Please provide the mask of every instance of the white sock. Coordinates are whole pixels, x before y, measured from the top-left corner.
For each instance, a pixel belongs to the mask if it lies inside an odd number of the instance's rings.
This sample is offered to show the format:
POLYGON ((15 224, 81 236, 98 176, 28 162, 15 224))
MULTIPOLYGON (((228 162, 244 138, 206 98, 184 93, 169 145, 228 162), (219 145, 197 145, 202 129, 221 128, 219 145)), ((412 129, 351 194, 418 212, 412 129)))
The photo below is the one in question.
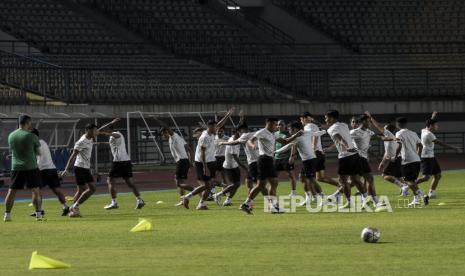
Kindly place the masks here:
POLYGON ((435 190, 430 189, 428 195, 429 196, 431 196, 433 194, 435 190))
POLYGON ((69 206, 65 203, 64 205, 63 203, 63 209, 69 208, 67 207, 69 206))
POLYGON ((394 184, 395 184, 400 187, 403 187, 405 184, 400 181, 396 179, 394 180, 394 184))
POLYGON ((375 204, 378 204, 378 200, 377 196, 372 196, 372 199, 375 204))
POLYGON ((203 199, 200 200, 198 205, 201 206, 205 206, 205 203, 203 199))
POLYGON ((77 202, 73 204, 72 207, 73 208, 78 208, 79 206, 79 204, 77 202))
POLYGON ((249 207, 253 201, 253 200, 248 197, 247 197, 245 201, 244 200, 244 204, 248 205, 249 207))
POLYGON ((117 199, 115 198, 112 199, 112 204, 115 205, 117 204, 117 199))

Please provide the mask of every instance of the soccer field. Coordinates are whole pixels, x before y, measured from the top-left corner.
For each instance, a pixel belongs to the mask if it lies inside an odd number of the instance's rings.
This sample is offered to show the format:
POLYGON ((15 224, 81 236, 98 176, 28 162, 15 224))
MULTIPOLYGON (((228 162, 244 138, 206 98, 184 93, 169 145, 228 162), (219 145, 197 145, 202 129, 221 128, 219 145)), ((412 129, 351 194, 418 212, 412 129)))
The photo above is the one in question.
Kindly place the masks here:
MULTIPOLYGON (((45 200, 47 222, 37 222, 27 215, 33 210, 27 203, 17 203, 13 211, 13 222, 1 223, 0 232, 0 275, 177 275, 181 274, 188 275, 353 275, 457 275, 463 273, 465 245, 465 201, 464 171, 445 172, 438 193, 438 198, 431 201, 429 206, 419 209, 396 208, 398 189, 377 177, 378 195, 388 195, 394 209, 394 213, 309 213, 302 207, 295 213, 273 215, 262 211, 262 198, 257 197, 255 215, 247 215, 237 209, 244 198, 246 189, 242 186, 231 207, 220 207, 211 202, 209 211, 194 211, 198 198, 193 198, 190 211, 173 205, 177 199, 175 191, 146 192, 142 195, 148 204, 143 210, 134 210, 134 197, 126 194, 120 196, 120 209, 107 211, 102 208, 108 201, 108 196, 95 196, 81 207, 83 218, 74 219, 58 216, 60 206, 56 200, 45 200), (41 254, 72 264, 68 270, 41 270, 27 271, 31 253, 36 250, 41 254), (381 241, 376 244, 363 243, 360 239, 360 231, 367 226, 372 226, 381 230, 381 241), (130 229, 137 223, 139 217, 152 219, 155 230, 151 232, 129 233, 130 229)), ((289 194, 289 185, 282 183, 279 189, 281 195, 289 194)), ((326 193, 333 192, 333 187, 322 184, 326 193)), ((427 184, 422 184, 422 190, 427 191, 427 184)))

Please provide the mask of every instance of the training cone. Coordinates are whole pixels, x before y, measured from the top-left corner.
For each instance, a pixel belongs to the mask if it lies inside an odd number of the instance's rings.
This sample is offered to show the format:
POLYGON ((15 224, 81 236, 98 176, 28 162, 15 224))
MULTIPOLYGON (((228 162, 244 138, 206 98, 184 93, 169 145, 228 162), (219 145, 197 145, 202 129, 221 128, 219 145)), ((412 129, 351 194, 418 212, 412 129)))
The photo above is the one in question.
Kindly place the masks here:
POLYGON ((36 269, 53 269, 68 268, 72 267, 70 265, 57 260, 53 259, 37 254, 37 251, 34 251, 32 254, 29 267, 29 270, 36 269))
POLYGON ((437 206, 443 206, 447 204, 443 202, 441 202, 437 204, 439 205, 437 206))
POLYGON ((33 203, 29 203, 28 206, 31 207, 33 206, 33 203))
POLYGON ((164 204, 164 201, 157 201, 156 204, 164 204))
POLYGON ((153 229, 152 222, 148 219, 139 218, 139 223, 130 230, 130 232, 137 232, 148 231, 152 231, 153 229))

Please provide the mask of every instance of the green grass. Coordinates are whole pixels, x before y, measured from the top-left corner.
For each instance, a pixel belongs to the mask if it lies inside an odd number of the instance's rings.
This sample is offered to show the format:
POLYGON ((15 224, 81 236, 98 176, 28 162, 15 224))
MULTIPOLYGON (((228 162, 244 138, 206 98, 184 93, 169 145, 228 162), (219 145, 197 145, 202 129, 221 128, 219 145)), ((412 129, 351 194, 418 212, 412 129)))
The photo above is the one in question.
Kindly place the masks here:
MULTIPOLYGON (((148 204, 142 211, 133 210, 134 200, 131 195, 120 195, 120 210, 105 211, 102 207, 109 201, 106 196, 94 197, 80 208, 84 218, 72 219, 58 215, 60 205, 54 200, 45 200, 48 222, 37 222, 27 216, 31 210, 27 203, 18 203, 13 210, 13 222, 0 224, 0 275, 133 275, 296 275, 320 275, 324 274, 349 275, 361 274, 366 275, 457 275, 463 273, 465 245, 464 171, 451 171, 444 174, 439 191, 439 198, 431 201, 431 205, 421 209, 395 209, 393 213, 325 213, 309 214, 303 208, 293 214, 271 215, 258 210, 262 203, 261 197, 256 200, 256 210, 254 216, 248 216, 238 210, 238 204, 244 199, 245 189, 241 188, 233 207, 223 208, 210 203, 211 211, 186 210, 172 207, 177 198, 175 192, 147 192, 143 194, 148 204), (70 263, 72 267, 66 270, 40 270, 28 271, 29 258, 34 249, 44 255, 70 263), (378 227, 381 232, 381 239, 379 244, 367 244, 360 241, 359 233, 366 226, 378 227), (139 217, 151 218, 156 230, 152 232, 134 233, 128 232, 137 222, 139 217), (438 202, 445 202, 445 206, 438 206, 438 202), (165 204, 154 204, 161 199, 165 204)), ((398 188, 377 178, 378 193, 388 195, 394 206, 397 201, 398 188)), ((289 186, 283 183, 280 187, 280 194, 288 194, 289 186)), ((325 192, 330 193, 334 189, 324 184, 325 192)), ((197 198, 190 204, 195 207, 197 198)), ((424 183, 423 190, 428 188, 424 183)))

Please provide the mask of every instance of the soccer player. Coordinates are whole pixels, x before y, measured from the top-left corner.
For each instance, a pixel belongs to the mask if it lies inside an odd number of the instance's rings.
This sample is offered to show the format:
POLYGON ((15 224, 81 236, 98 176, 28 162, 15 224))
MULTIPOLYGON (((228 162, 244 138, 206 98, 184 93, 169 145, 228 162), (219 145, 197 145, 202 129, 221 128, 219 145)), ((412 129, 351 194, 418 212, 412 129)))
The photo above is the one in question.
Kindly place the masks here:
POLYGON ((441 178, 441 169, 439 164, 435 156, 434 149, 435 144, 441 145, 441 146, 455 150, 460 153, 462 151, 460 148, 449 145, 437 139, 433 132, 438 131, 438 121, 436 120, 437 112, 433 112, 432 117, 426 121, 426 128, 422 129, 421 136, 421 142, 423 146, 421 153, 421 162, 422 172, 423 176, 416 180, 416 185, 428 181, 431 177, 433 178, 430 186, 429 191, 427 196, 430 198, 435 198, 436 194, 435 192, 441 178))
POLYGON ((420 171, 420 158, 419 153, 421 153, 423 147, 420 139, 416 133, 407 129, 408 120, 404 117, 397 118, 397 126, 400 130, 395 134, 398 141, 398 147, 396 151, 396 158, 401 154, 402 162, 402 172, 404 180, 413 192, 414 194, 413 200, 408 204, 410 206, 421 205, 422 196, 425 205, 427 205, 429 199, 428 197, 424 197, 416 182, 420 171))
POLYGON ((389 123, 384 126, 375 120, 369 112, 364 113, 371 118, 370 119, 373 126, 385 136, 383 137, 390 138, 384 140, 384 153, 383 158, 378 167, 379 170, 382 171, 382 175, 383 179, 392 183, 399 187, 401 196, 408 196, 408 192, 409 186, 403 182, 402 177, 401 157, 396 157, 397 142, 395 140, 396 127, 393 123, 389 123))
POLYGON ((222 127, 233 113, 235 109, 231 108, 227 113, 219 122, 212 120, 208 121, 207 126, 207 130, 203 131, 199 138, 195 154, 195 166, 199 185, 193 191, 182 197, 183 205, 187 210, 189 207, 189 199, 195 195, 203 192, 202 197, 196 208, 198 210, 208 210, 206 203, 212 188, 214 187, 211 181, 215 177, 216 171, 215 145, 214 141, 217 130, 222 127))
MULTIPOLYGON (((184 196, 186 190, 191 191, 195 188, 190 185, 185 183, 188 178, 188 174, 190 167, 193 167, 192 151, 191 148, 184 139, 184 138, 167 126, 163 126, 161 129, 161 133, 164 138, 168 140, 170 151, 172 156, 176 163, 175 180, 176 185, 179 190, 180 197, 184 196)), ((182 205, 182 200, 176 205, 178 206, 182 205)))
POLYGON ((350 131, 350 134, 355 147, 357 150, 360 157, 360 169, 359 174, 363 177, 366 182, 366 187, 369 194, 376 207, 380 207, 376 193, 374 178, 371 172, 371 168, 368 159, 368 151, 370 147, 370 143, 372 136, 376 137, 374 132, 370 130, 370 118, 367 114, 363 114, 357 119, 357 123, 358 127, 350 131))
MULTIPOLYGON (((215 138, 215 145, 216 147, 215 152, 215 156, 217 168, 216 170, 221 176, 221 184, 220 182, 216 183, 218 185, 224 187, 226 182, 226 178, 225 174, 223 170, 223 164, 225 160, 225 154, 226 146, 221 144, 221 142, 226 142, 228 141, 230 137, 226 136, 224 133, 225 130, 223 125, 223 127, 219 128, 217 131, 215 138)), ((216 188, 213 188, 213 192, 214 190, 216 188)))
MULTIPOLYGON (((275 166, 278 176, 281 171, 286 172, 289 178, 291 185, 291 191, 289 195, 291 197, 296 195, 296 181, 295 177, 293 173, 294 165, 289 163, 290 150, 286 151, 280 151, 279 153, 275 153, 274 157, 275 161, 275 166)), ((278 120, 278 130, 274 133, 277 139, 282 138, 280 139, 285 139, 290 137, 289 131, 287 129, 287 123, 283 120, 278 120)), ((275 150, 278 150, 285 145, 276 140, 275 150)))
MULTIPOLYGON (((322 133, 326 133, 326 131, 320 131, 319 133, 315 133, 310 129, 303 131, 303 134, 292 142, 283 147, 279 150, 277 152, 285 150, 290 147, 292 147, 292 151, 289 158, 290 158, 289 162, 293 164, 295 156, 295 151, 297 151, 302 161, 301 177, 306 195, 306 201, 300 206, 308 205, 310 204, 313 190, 319 200, 320 205, 324 204, 324 195, 321 190, 321 188, 315 179, 316 175, 316 168, 318 161, 314 151, 312 140, 312 136, 321 134, 322 133)), ((303 130, 303 125, 299 122, 293 122, 291 125, 291 134, 293 135, 303 130)))
POLYGON ((87 124, 85 128, 85 134, 75 143, 72 155, 68 160, 65 168, 61 175, 62 178, 67 174, 72 162, 75 160, 74 165, 74 170, 77 187, 77 191, 74 197, 74 203, 70 209, 69 217, 73 218, 76 217, 80 217, 79 205, 81 205, 94 194, 96 190, 96 186, 90 169, 93 146, 93 141, 99 134, 96 124, 87 124))
MULTIPOLYGON (((226 180, 227 186, 221 191, 213 195, 213 198, 218 205, 222 204, 221 203, 221 196, 228 194, 228 196, 222 205, 225 206, 232 206, 232 199, 240 186, 241 182, 241 174, 240 167, 246 170, 248 169, 246 165, 241 162, 239 158, 240 150, 240 144, 235 145, 225 145, 225 160, 223 164, 226 180)), ((240 137, 239 129, 236 129, 233 137, 229 138, 229 142, 234 141, 240 137)))
POLYGON ((117 118, 97 130, 100 135, 104 135, 109 137, 109 143, 113 159, 112 165, 107 180, 108 188, 112 199, 109 205, 104 206, 104 209, 109 210, 119 208, 117 201, 117 193, 115 180, 122 177, 126 184, 132 191, 136 198, 136 205, 135 209, 139 209, 144 208, 145 204, 136 185, 132 181, 133 174, 131 161, 126 149, 126 145, 124 135, 119 131, 114 131, 113 125, 121 120, 117 118))
POLYGON ((278 184, 277 175, 274 164, 274 153, 276 140, 284 144, 286 144, 291 142, 303 133, 299 132, 286 139, 281 138, 277 138, 274 134, 277 128, 277 124, 278 120, 274 118, 268 118, 266 121, 266 127, 256 132, 248 142, 247 142, 253 149, 258 147, 259 151, 258 168, 258 183, 253 187, 244 203, 240 207, 241 210, 251 215, 252 210, 251 205, 253 200, 257 195, 261 191, 266 187, 267 183, 270 183, 269 195, 273 197, 270 201, 270 208, 272 213, 277 213, 281 212, 275 200, 276 194, 276 189, 278 184))
POLYGON ((349 128, 346 123, 339 122, 339 112, 336 110, 329 110, 325 115, 325 121, 329 128, 327 131, 333 141, 338 152, 338 166, 339 182, 343 189, 347 202, 344 206, 345 209, 351 206, 351 183, 355 185, 362 195, 362 203, 364 204, 366 196, 366 191, 359 178, 360 164, 360 157, 352 142, 349 128), (350 178, 351 182, 348 182, 350 178))
POLYGON ((19 128, 11 133, 8 137, 9 150, 12 152, 12 159, 11 182, 5 201, 5 205, 4 222, 11 221, 11 213, 14 203, 17 191, 24 189, 25 186, 32 191, 32 202, 35 208, 36 220, 44 220, 42 205, 42 198, 40 189, 41 185, 41 180, 40 173, 38 169, 36 156, 40 154, 40 143, 38 137, 32 133, 30 131, 32 127, 31 117, 27 115, 21 115, 19 119, 19 128))
MULTIPOLYGON (((62 216, 67 216, 69 212, 69 207, 66 203, 65 197, 60 188, 61 185, 56 167, 52 159, 50 150, 46 142, 42 138, 40 140, 39 131, 35 128, 30 131, 39 138, 40 146, 39 151, 39 155, 37 155, 37 164, 40 171, 41 183, 42 183, 41 187, 48 186, 57 197, 59 201, 63 206, 62 211, 62 216)), ((36 216, 35 212, 34 214, 30 216, 36 216)))

